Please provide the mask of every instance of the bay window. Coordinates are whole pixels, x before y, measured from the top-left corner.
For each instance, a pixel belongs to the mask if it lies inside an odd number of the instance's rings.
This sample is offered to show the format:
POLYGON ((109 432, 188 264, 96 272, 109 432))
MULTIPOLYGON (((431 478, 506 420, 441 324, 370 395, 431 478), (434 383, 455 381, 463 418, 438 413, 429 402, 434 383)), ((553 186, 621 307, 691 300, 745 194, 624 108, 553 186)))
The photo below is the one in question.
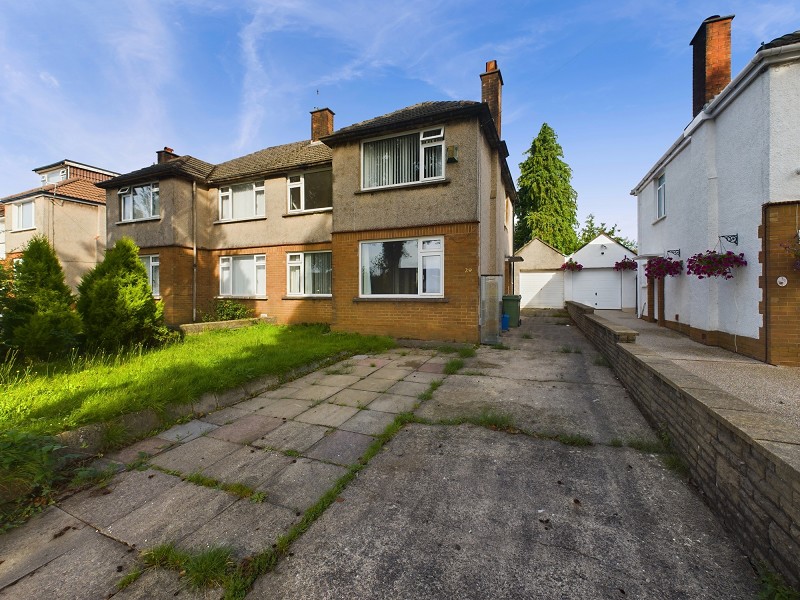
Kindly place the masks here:
POLYGON ((34 229, 34 200, 28 201, 12 205, 13 209, 13 225, 12 230, 14 231, 30 229, 34 229))
POLYGON ((155 218, 160 217, 159 183, 154 183, 136 186, 126 187, 119 190, 118 194, 121 200, 121 221, 131 221, 155 218))
POLYGON ((263 217, 265 216, 264 181, 233 185, 219 188, 219 220, 223 221, 234 220, 240 220, 263 217))
POLYGON ((332 205, 332 170, 324 170, 291 175, 287 179, 289 212, 298 212, 330 209, 332 205))
POLYGON ((139 257, 144 266, 148 276, 148 282, 152 290, 153 296, 160 296, 160 278, 159 274, 160 268, 160 264, 159 255, 147 255, 139 257))
POLYGON ((239 296, 246 297, 266 295, 266 258, 264 254, 258 255, 248 255, 226 256, 220 257, 220 296, 239 296))
POLYGON ((330 295, 332 279, 332 252, 309 252, 305 253, 287 253, 287 295, 330 295))
POLYGON ((444 127, 434 127, 408 134, 364 142, 362 146, 362 189, 371 189, 444 179, 444 127))
POLYGON ((361 296, 443 296, 443 237, 433 237, 402 240, 371 242, 362 242, 360 246, 361 281, 361 296))

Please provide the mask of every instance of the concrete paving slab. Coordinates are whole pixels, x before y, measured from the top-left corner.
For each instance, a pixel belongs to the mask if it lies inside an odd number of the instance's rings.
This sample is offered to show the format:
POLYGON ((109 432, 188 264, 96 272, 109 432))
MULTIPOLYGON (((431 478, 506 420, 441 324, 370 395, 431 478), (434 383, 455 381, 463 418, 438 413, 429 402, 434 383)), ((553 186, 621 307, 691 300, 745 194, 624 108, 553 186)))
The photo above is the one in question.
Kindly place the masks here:
POLYGON ((270 448, 281 451, 292 450, 299 452, 303 452, 312 446, 325 436, 329 430, 327 427, 293 421, 288 421, 275 430, 260 439, 253 442, 252 445, 261 448, 270 448))
POLYGON ((195 439, 216 428, 217 426, 211 423, 195 419, 186 423, 177 425, 159 434, 160 438, 174 442, 184 443, 195 439))
POLYGON ((320 379, 326 376, 326 375, 323 369, 320 369, 302 377, 296 379, 291 382, 284 385, 291 385, 295 387, 304 387, 311 384, 316 383, 320 379))
POLYGON ((81 545, 58 557, 10 587, 0 591, 0 597, 23 599, 73 599, 106 598, 112 595, 116 590, 116 584, 124 573, 128 572, 135 562, 136 556, 132 549, 123 544, 106 537, 87 527, 81 545))
POLYGON ((398 381, 410 374, 415 369, 411 368, 401 368, 391 367, 387 365, 376 371, 367 378, 374 378, 398 381))
POLYGON ((381 368, 387 365, 390 361, 390 359, 382 358, 377 358, 371 357, 358 361, 354 361, 356 366, 364 366, 368 367, 381 368))
POLYGON ((296 392, 291 397, 295 399, 306 400, 314 402, 323 401, 329 398, 343 389, 345 386, 339 386, 309 385, 302 388, 298 388, 296 392))
POLYGON ((351 375, 357 376, 361 378, 368 376, 379 368, 381 367, 376 366, 370 366, 360 365, 351 367, 348 374, 351 375))
POLYGON ((247 499, 240 499, 178 544, 182 548, 197 551, 203 551, 212 547, 225 546, 232 548, 237 559, 242 559, 268 549, 282 533, 286 532, 298 518, 294 510, 274 505, 268 502, 254 503, 247 499))
POLYGON ((91 529, 84 530, 86 524, 57 507, 50 507, 24 525, 0 536, 0 590, 11 584, 83 543, 91 529))
POLYGON ((292 459, 280 453, 258 449, 246 445, 203 470, 203 474, 226 483, 240 483, 253 488, 287 466, 292 459))
POLYGON ((110 460, 116 461, 125 464, 129 464, 139 459, 142 454, 149 456, 153 456, 171 447, 174 443, 158 436, 146 438, 118 451, 107 455, 110 460))
POLYGON ((177 542, 195 531, 236 501, 237 497, 221 491, 191 484, 187 482, 183 482, 163 493, 153 497, 141 507, 101 531, 107 535, 122 542, 144 550, 163 543, 177 542))
POLYGON ((148 570, 135 582, 113 596, 114 600, 222 600, 224 593, 220 587, 213 587, 208 589, 196 590, 188 588, 186 581, 182 579, 177 571, 153 568, 148 570))
POLYGON ((232 406, 216 411, 212 412, 204 416, 202 420, 216 425, 221 426, 231 423, 240 418, 253 413, 250 411, 241 409, 236 406, 232 406))
POLYGON ((260 395, 246 400, 241 401, 233 405, 236 409, 252 412, 258 411, 272 404, 275 400, 275 398, 268 397, 264 395, 260 395))
POLYGON ((228 442, 207 437, 201 437, 152 458, 151 463, 166 469, 177 471, 186 474, 196 473, 211 465, 240 448, 238 444, 228 442))
POLYGON ((421 394, 427 391, 430 385, 426 383, 418 383, 406 381, 399 381, 387 390, 388 394, 407 396, 416 398, 421 394))
POLYGON ((258 488, 266 493, 270 503, 281 505, 301 513, 314 504, 347 470, 343 467, 305 458, 297 458, 294 462, 274 477, 263 484, 258 488))
POLYGON ((274 399, 285 398, 290 397, 290 395, 297 387, 301 387, 303 386, 298 384, 297 386, 282 385, 281 387, 263 393, 257 396, 257 398, 263 398, 274 399))
POLYGON ((328 399, 328 402, 340 405, 359 407, 365 406, 378 397, 381 393, 347 388, 328 399))
POLYGON ((338 427, 339 429, 352 432, 375 436, 379 435, 396 419, 394 414, 365 409, 360 411, 351 418, 338 427))
POLYGON ((222 426, 208 434, 209 437, 239 444, 247 444, 265 435, 279 426, 284 422, 280 419, 275 417, 269 417, 257 414, 251 414, 235 421, 227 425, 222 426))
POLYGON ((777 416, 762 412, 751 412, 719 409, 715 411, 725 419, 755 440, 787 443, 791 444, 800 445, 800 431, 789 425, 782 423, 777 416))
POLYGON ((417 357, 408 356, 390 361, 386 366, 386 368, 394 368, 415 370, 422 366, 430 357, 417 357))
POLYGON ((663 468, 659 460, 629 449, 600 447, 582 449, 470 427, 449 428, 412 425, 399 434, 342 495, 293 547, 293 555, 280 563, 275 571, 258 579, 247 598, 273 597, 300 598, 559 598, 753 598, 758 591, 752 569, 708 509, 686 484, 663 468))
POLYGON ((431 360, 420 366, 417 372, 422 373, 443 374, 446 362, 447 361, 438 362, 434 362, 434 359, 431 360))
POLYGON ((402 381, 425 384, 427 387, 431 382, 444 379, 443 378, 442 374, 434 372, 426 372, 416 371, 405 377, 402 381))
POLYGON ((353 374, 334 374, 330 375, 327 375, 316 382, 315 385, 323 385, 331 387, 338 387, 343 388, 355 383, 362 378, 360 376, 353 374))
POLYGON ((106 487, 95 487, 75 495, 62 502, 59 506, 65 511, 98 529, 108 526, 143 505, 152 498, 176 486, 182 481, 178 478, 152 469, 144 471, 133 470, 116 475, 106 487))
POLYGON ((381 412, 399 414, 399 413, 410 412, 415 408, 420 401, 416 398, 407 396, 401 396, 389 394, 383 394, 368 405, 368 409, 381 412))
POLYGON ((274 417, 282 419, 290 419, 307 410, 314 404, 310 400, 287 399, 279 399, 273 401, 267 406, 257 411, 257 414, 264 416, 274 417))
POLYGON ((351 389, 378 392, 384 392, 397 381, 392 379, 377 378, 373 375, 371 375, 348 387, 351 389))
POLYGON ((363 455, 369 446, 375 440, 371 436, 344 430, 337 430, 324 437, 305 454, 309 458, 323 460, 342 465, 348 465, 355 464, 363 455))
POLYGON ((297 421, 331 427, 337 427, 358 412, 358 409, 350 406, 343 406, 326 403, 324 403, 311 408, 307 411, 297 416, 295 419, 297 421))

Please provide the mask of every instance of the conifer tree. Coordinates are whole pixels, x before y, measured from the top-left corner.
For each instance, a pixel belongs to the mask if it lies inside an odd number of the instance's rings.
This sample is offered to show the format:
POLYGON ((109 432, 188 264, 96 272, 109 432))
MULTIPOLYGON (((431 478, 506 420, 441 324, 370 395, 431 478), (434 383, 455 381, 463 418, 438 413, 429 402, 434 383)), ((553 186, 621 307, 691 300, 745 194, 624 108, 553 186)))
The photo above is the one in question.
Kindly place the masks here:
POLYGON ((518 201, 515 206, 516 222, 514 236, 514 246, 516 250, 536 237, 565 254, 573 252, 577 246, 577 194, 571 185, 572 170, 563 159, 563 151, 557 140, 556 132, 545 122, 526 153, 527 157, 520 165, 520 175, 518 181, 518 201))

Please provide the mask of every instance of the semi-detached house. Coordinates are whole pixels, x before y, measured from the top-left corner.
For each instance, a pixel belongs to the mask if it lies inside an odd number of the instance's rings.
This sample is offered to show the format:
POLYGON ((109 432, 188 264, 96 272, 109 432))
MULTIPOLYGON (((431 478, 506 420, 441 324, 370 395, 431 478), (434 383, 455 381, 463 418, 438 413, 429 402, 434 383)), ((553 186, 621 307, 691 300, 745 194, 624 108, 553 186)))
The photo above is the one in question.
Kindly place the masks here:
POLYGON ((516 193, 506 159, 508 151, 500 136, 502 76, 494 60, 481 75, 482 101, 428 101, 334 131, 334 113, 325 107, 311 112, 311 139, 269 148, 216 165, 188 156, 177 156, 169 147, 159 152, 156 164, 98 184, 107 190, 108 244, 126 235, 138 243, 155 295, 163 301, 165 318, 172 325, 195 322, 219 298, 233 298, 282 323, 328 322, 333 329, 420 339, 440 339, 475 342, 497 340, 500 296, 510 288, 508 258, 511 254, 513 202, 516 193))

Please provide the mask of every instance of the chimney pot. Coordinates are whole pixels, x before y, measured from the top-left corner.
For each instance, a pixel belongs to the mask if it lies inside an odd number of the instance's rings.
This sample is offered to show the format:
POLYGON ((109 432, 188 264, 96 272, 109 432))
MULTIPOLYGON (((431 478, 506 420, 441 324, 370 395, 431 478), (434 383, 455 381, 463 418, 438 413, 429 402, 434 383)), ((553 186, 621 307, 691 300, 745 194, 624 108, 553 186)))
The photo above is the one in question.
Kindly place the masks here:
POLYGON ((334 129, 334 115, 335 113, 328 108, 322 108, 311 111, 311 142, 317 141, 321 138, 332 134, 334 129))
POLYGON ((693 116, 699 114, 705 105, 709 102, 727 86, 731 79, 731 25, 734 15, 723 16, 713 15, 704 20, 690 43, 693 48, 693 116))
POLYGON ((503 81, 501 72, 498 67, 496 60, 491 60, 486 62, 486 71, 481 74, 481 80, 482 102, 487 103, 495 125, 498 135, 502 140, 501 133, 502 91, 503 81))

